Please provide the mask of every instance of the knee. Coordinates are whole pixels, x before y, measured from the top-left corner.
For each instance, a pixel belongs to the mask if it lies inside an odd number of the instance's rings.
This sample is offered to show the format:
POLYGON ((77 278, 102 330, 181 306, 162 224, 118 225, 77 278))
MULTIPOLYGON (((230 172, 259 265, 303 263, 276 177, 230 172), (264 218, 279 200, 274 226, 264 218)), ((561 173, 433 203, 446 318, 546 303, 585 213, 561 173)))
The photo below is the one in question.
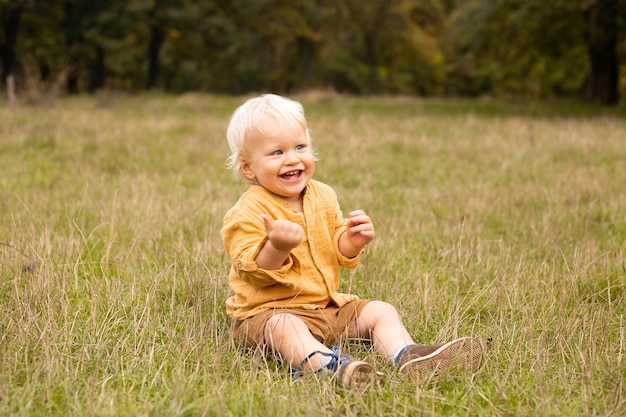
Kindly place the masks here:
POLYGON ((389 320, 395 321, 400 319, 399 314, 394 306, 386 302, 378 300, 373 300, 366 304, 363 312, 367 311, 368 315, 371 314, 373 318, 375 318, 374 322, 385 322, 389 320))
POLYGON ((276 314, 272 316, 267 320, 264 331, 265 340, 268 341, 280 339, 287 334, 291 332, 294 327, 294 321, 296 317, 290 314, 280 313, 282 314, 276 314))

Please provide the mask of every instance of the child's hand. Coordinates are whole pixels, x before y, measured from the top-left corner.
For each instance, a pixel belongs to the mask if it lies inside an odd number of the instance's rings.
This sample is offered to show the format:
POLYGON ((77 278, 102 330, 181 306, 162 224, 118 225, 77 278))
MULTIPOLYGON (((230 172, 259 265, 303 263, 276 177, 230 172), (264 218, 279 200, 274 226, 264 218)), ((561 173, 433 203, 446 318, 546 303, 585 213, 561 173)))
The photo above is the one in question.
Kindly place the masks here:
POLYGON ((373 240, 375 235, 373 223, 367 214, 362 210, 356 210, 349 213, 348 218, 347 229, 345 235, 349 242, 356 248, 361 248, 363 247, 373 240))
POLYGON ((303 229, 299 224, 286 220, 279 219, 274 221, 267 215, 264 214, 260 216, 263 218, 268 238, 274 248, 280 251, 289 251, 301 243, 303 236, 303 229))

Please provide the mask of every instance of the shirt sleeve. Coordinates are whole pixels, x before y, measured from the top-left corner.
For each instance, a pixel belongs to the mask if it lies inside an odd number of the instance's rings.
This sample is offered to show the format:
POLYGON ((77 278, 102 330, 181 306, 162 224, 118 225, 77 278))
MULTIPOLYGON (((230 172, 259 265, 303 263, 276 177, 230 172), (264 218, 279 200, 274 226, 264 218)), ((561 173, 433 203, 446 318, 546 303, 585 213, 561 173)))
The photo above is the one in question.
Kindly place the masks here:
MULTIPOLYGON (((342 254, 339 248, 339 240, 342 234, 346 232, 347 226, 347 219, 343 219, 341 222, 341 226, 337 228, 334 234, 333 239, 333 245, 337 258, 339 265, 345 268, 352 269, 357 267, 362 256, 365 251, 364 247, 354 258, 349 258, 342 254)), ((339 211, 337 216, 342 217, 341 211, 339 211)))
POLYGON ((259 268, 255 260, 267 240, 265 228, 261 218, 256 219, 238 210, 231 210, 225 216, 222 231, 222 236, 225 248, 232 260, 232 267, 242 280, 256 287, 261 288, 273 285, 282 282, 286 272, 294 267, 295 261, 291 254, 279 269, 269 270, 259 268))

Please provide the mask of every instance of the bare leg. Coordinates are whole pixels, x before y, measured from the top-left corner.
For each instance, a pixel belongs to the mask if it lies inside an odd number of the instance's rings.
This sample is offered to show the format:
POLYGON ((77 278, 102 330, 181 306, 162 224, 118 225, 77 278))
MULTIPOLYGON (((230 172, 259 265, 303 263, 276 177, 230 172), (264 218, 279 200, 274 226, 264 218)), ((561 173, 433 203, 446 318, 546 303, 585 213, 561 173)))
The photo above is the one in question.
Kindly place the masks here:
POLYGON ((350 331, 349 337, 363 337, 371 340, 377 353, 388 359, 390 359, 395 349, 405 345, 415 343, 403 325, 401 319, 396 309, 392 305, 382 301, 373 300, 366 304, 361 313, 358 317, 354 326, 350 331))
MULTIPOLYGON (((284 313, 274 315, 267 321, 264 332, 265 340, 274 353, 278 354, 294 368, 298 367, 306 357, 306 356, 315 351, 331 353, 332 351, 316 339, 302 320, 291 314, 284 313)), ((324 355, 314 355, 304 365, 304 369, 315 371, 321 368, 321 361, 324 355)))

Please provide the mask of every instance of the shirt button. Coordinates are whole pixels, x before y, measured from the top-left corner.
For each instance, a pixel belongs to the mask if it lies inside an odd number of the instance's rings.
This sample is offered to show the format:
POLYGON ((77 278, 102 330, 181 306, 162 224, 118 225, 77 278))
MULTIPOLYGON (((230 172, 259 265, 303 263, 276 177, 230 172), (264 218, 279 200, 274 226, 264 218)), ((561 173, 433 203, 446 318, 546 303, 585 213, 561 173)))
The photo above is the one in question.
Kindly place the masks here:
POLYGON ((289 202, 285 202, 284 205, 287 209, 288 208, 290 207, 290 203, 289 202))

